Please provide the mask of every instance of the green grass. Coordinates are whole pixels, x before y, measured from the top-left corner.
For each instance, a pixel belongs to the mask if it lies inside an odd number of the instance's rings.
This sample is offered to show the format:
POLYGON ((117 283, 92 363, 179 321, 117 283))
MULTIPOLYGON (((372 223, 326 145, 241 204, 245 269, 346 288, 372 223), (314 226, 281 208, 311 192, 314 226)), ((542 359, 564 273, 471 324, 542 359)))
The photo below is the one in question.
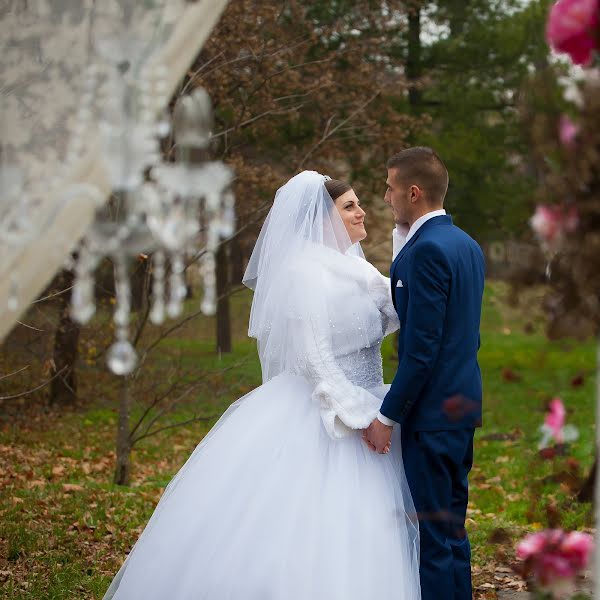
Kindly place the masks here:
MULTIPOLYGON (((143 527, 166 484, 226 407, 260 383, 260 370, 254 343, 246 338, 249 294, 238 294, 233 299, 235 353, 218 357, 214 351, 214 321, 206 318, 195 319, 157 346, 134 385, 135 404, 132 418, 138 417, 150 396, 177 378, 191 382, 201 373, 208 373, 199 388, 160 423, 170 424, 196 416, 207 418, 186 427, 167 430, 141 441, 133 453, 133 482, 128 489, 112 485, 118 383, 93 362, 83 365, 81 387, 85 408, 60 412, 46 412, 24 400, 8 415, 0 415, 0 597, 8 599, 101 598, 119 564, 143 527)), ((582 476, 590 468, 593 456, 595 348, 593 342, 549 341, 543 336, 543 319, 534 308, 540 304, 537 292, 528 292, 520 309, 507 305, 508 289, 498 282, 486 288, 480 357, 484 380, 484 427, 477 433, 468 522, 473 547, 475 582, 492 581, 496 565, 511 563, 513 542, 524 532, 546 526, 547 514, 559 516, 563 527, 584 528, 591 526, 591 506, 574 502, 577 468, 582 476), (538 458, 537 447, 545 403, 557 394, 569 409, 568 421, 579 427, 580 437, 568 450, 568 455, 548 462, 538 458), (581 385, 571 384, 578 375, 583 375, 581 385), (572 458, 569 473, 564 470, 568 458, 572 458)), ((384 345, 385 380, 390 380, 396 367, 389 338, 384 345)), ((187 307, 188 313, 196 310, 196 300, 187 307)))

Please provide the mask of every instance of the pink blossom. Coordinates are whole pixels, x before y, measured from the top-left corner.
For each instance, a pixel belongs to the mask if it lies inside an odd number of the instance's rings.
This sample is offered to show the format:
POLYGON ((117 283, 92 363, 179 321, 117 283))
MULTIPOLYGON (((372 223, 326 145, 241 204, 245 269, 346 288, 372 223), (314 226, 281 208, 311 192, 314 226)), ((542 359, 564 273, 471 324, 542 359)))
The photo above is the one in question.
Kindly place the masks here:
POLYGON ((539 444, 539 448, 542 452, 542 457, 547 458, 553 458, 555 454, 548 454, 547 450, 551 440, 558 444, 562 444, 574 441, 578 438, 578 430, 574 425, 565 425, 566 417, 566 411, 561 398, 555 397, 550 401, 548 410, 545 416, 544 423, 540 428, 542 434, 542 438, 539 444))
POLYGON ((559 137, 561 142, 566 148, 573 149, 576 144, 576 139, 579 133, 579 126, 574 123, 568 116, 562 115, 559 122, 559 137))
POLYGON ((517 556, 524 561, 524 577, 533 576, 538 585, 541 589, 562 595, 570 590, 574 579, 588 565, 593 548, 593 541, 590 535, 579 532, 566 533, 558 528, 528 535, 517 545, 517 556))
POLYGON ((565 234, 574 232, 577 228, 579 222, 578 213, 576 207, 572 206, 567 209, 560 206, 546 205, 538 205, 534 214, 530 221, 531 227, 539 239, 548 246, 556 245, 563 238, 565 234))
POLYGON ((598 31, 600 4, 600 0, 559 0, 551 7, 546 28, 546 37, 550 46, 558 52, 567 53, 575 64, 587 65, 591 62, 594 50, 598 48, 598 31))
POLYGON ((570 557, 572 563, 580 569, 584 569, 588 564, 593 548, 593 542, 590 535, 575 531, 574 531, 567 534, 561 545, 561 551, 570 557))
POLYGON ((545 423, 551 431, 557 443, 563 443, 563 429, 565 422, 566 411, 560 398, 556 397, 551 400, 549 408, 545 418, 545 423))
POLYGON ((537 575, 542 586, 547 587, 557 580, 572 578, 576 576, 578 572, 564 555, 552 553, 548 553, 540 556, 538 560, 537 575))
POLYGON ((520 541, 517 547, 517 556, 521 559, 526 560, 540 553, 546 544, 546 532, 540 532, 527 535, 524 539, 520 541))

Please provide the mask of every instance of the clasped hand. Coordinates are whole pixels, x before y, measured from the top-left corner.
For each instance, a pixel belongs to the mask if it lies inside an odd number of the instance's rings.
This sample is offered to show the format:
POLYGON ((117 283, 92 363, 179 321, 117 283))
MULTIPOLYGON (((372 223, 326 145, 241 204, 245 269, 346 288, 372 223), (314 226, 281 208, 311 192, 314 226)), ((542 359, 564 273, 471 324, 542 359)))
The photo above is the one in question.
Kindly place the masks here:
POLYGON ((393 427, 384 424, 376 418, 362 433, 362 438, 371 450, 375 451, 381 454, 385 454, 389 452, 391 447, 391 438, 393 427))

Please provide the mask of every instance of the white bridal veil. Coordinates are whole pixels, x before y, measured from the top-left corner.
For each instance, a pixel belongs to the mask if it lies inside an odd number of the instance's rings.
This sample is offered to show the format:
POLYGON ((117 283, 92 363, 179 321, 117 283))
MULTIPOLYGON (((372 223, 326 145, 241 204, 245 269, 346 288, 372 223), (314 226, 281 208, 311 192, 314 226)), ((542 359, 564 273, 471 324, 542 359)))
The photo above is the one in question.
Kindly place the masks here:
MULTIPOLYGON (((254 291, 248 334, 257 339, 264 382, 296 365, 299 359, 297 333, 299 327, 313 327, 322 335, 329 335, 330 346, 334 352, 346 344, 331 332, 331 313, 342 308, 331 305, 327 293, 325 265, 342 272, 356 264, 349 256, 365 259, 359 243, 352 244, 342 220, 325 186, 325 181, 329 178, 314 171, 304 171, 291 179, 277 191, 273 205, 262 228, 242 282, 254 291)), ((365 346, 370 345, 368 339, 368 324, 361 321, 365 318, 357 311, 349 311, 349 318, 353 319, 353 346, 361 336, 365 346)), ((358 277, 359 287, 366 293, 367 281, 362 281, 354 271, 351 278, 358 277)), ((348 304, 352 304, 352 293, 359 291, 355 287, 347 299, 348 304)))

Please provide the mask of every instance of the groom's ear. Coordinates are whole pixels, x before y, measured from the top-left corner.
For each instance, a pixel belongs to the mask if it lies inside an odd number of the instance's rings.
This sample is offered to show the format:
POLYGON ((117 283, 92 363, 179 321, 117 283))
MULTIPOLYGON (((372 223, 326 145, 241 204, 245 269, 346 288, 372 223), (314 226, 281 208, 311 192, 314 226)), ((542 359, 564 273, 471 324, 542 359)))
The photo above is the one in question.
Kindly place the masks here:
POLYGON ((422 197, 422 192, 419 186, 413 184, 410 188, 410 198, 411 202, 415 203, 416 202, 422 197))

